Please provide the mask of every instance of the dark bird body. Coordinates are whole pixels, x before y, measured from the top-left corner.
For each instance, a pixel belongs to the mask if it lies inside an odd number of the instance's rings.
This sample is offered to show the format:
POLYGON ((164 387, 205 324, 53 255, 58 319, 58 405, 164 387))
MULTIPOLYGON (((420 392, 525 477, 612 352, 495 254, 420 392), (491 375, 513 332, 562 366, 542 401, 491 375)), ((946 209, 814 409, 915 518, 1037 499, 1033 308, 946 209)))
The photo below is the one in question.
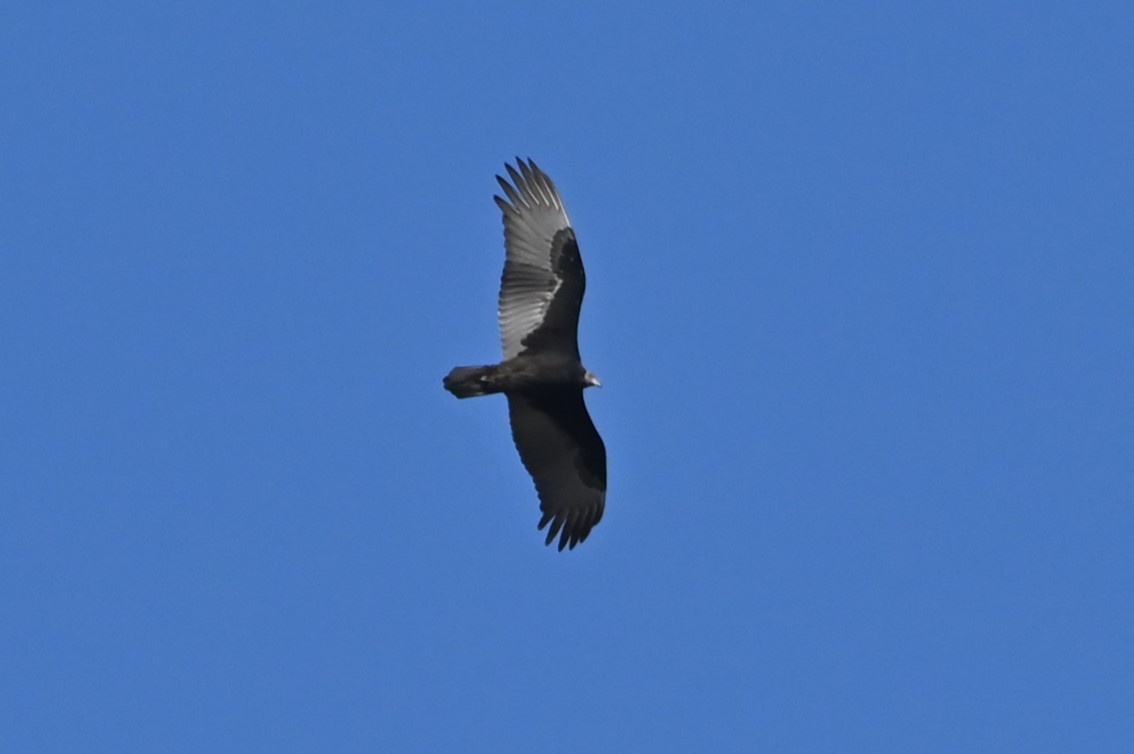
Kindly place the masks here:
POLYGON ((506 257, 499 299, 499 319, 505 360, 495 366, 455 367, 443 381, 445 388, 460 399, 503 392, 507 396, 513 439, 524 464, 534 480, 541 504, 540 530, 550 524, 546 542, 550 544, 559 535, 559 550, 583 542, 603 515, 606 486, 606 450, 583 401, 583 389, 601 384, 582 364, 577 343, 578 320, 585 287, 585 275, 574 232, 554 183, 532 162, 517 161, 519 170, 506 166, 512 182, 496 177, 508 199, 494 197, 504 216, 506 257))

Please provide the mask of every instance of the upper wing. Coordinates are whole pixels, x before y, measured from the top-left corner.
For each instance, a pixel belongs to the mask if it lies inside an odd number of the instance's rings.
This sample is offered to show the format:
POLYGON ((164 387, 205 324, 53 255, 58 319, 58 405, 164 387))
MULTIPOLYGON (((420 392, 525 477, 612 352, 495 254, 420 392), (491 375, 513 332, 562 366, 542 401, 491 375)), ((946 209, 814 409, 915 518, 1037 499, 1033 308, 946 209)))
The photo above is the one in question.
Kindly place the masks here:
POLYGON ((581 388, 534 395, 508 394, 510 418, 514 441, 525 466, 533 478, 541 503, 542 516, 538 528, 542 530, 550 522, 546 543, 550 544, 560 532, 559 551, 566 546, 572 548, 586 539, 591 529, 600 521, 604 511, 606 486, 606 459, 605 446, 586 409, 581 388))
POLYGON ((496 177, 508 199, 493 197, 504 214, 506 258, 499 297, 499 319, 505 359, 510 359, 525 351, 543 350, 560 351, 578 359, 577 331, 580 308, 585 288, 585 275, 574 233, 562 201, 551 179, 532 162, 517 159, 519 171, 506 164, 512 185, 501 177, 496 177))

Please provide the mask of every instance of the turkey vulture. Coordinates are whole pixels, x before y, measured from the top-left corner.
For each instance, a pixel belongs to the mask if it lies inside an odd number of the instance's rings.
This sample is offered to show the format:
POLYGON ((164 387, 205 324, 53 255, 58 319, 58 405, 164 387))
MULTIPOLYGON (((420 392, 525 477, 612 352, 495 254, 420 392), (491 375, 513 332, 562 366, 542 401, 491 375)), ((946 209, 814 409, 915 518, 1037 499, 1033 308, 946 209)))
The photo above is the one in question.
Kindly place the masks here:
POLYGON ((585 287, 585 275, 574 231, 555 185, 533 162, 517 159, 518 170, 506 164, 511 183, 498 175, 497 180, 508 198, 494 197, 503 214, 506 257, 499 296, 499 320, 505 360, 494 366, 455 367, 443 380, 444 387, 459 399, 504 392, 507 398, 513 439, 523 463, 533 479, 541 504, 540 530, 550 524, 545 544, 550 544, 559 535, 558 549, 572 548, 584 540, 603 515, 606 486, 606 456, 604 444, 587 411, 582 390, 602 383, 582 365, 577 342, 578 321, 585 287))

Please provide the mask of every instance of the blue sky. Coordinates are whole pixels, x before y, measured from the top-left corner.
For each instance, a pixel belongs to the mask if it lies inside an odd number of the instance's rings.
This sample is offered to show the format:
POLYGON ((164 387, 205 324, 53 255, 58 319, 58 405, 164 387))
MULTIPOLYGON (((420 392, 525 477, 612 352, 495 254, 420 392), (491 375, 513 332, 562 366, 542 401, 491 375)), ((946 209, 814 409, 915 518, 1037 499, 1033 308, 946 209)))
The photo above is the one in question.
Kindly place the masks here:
POLYGON ((15 752, 469 751, 1122 752, 1134 750, 1134 210, 1134 11, 1128 3, 407 3, 26 3, 7 7, 0 29, 0 625, 0 750, 15 752), (503 399, 456 402, 439 384, 449 367, 498 359, 495 300, 504 251, 493 177, 514 155, 531 156, 557 181, 577 229, 590 282, 581 325, 582 355, 606 385, 587 398, 610 455, 607 515, 587 542, 569 554, 542 547, 535 493, 511 445, 503 399))

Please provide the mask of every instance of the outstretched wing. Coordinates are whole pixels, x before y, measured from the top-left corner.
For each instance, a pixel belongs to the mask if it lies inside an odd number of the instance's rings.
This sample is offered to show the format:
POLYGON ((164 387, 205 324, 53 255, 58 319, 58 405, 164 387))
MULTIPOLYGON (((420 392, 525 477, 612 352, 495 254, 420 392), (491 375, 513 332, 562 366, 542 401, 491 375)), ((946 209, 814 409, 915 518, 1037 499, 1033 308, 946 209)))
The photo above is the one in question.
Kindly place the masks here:
POLYGON ((585 275, 575 236, 561 199, 551 179, 532 162, 517 159, 518 171, 510 165, 506 165, 512 184, 500 176, 496 177, 508 199, 493 197, 503 213, 506 255, 499 299, 499 320, 505 360, 525 352, 554 351, 578 360, 577 330, 580 309, 585 287, 585 275))
POLYGON ((605 446, 586 409, 581 388, 525 395, 508 394, 510 420, 515 444, 525 466, 533 478, 541 503, 542 514, 538 529, 551 524, 545 543, 549 544, 560 534, 558 549, 571 548, 585 540, 593 527, 601 520, 604 510, 606 486, 606 459, 605 446))

